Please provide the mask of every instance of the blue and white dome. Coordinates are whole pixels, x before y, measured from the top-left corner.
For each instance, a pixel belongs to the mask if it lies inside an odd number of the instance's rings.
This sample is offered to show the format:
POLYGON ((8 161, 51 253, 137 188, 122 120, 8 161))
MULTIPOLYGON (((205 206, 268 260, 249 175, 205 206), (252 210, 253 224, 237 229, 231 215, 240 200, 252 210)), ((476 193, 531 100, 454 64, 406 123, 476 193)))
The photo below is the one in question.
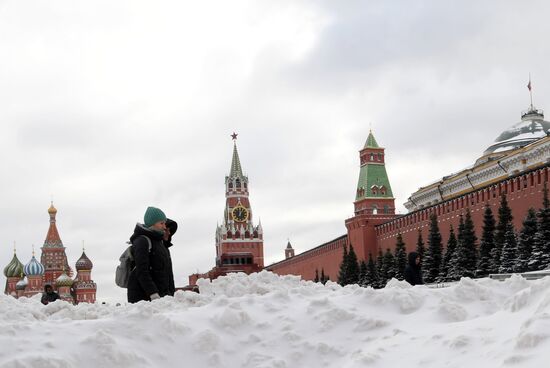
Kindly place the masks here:
POLYGON ((25 275, 30 276, 43 275, 45 270, 44 266, 38 261, 36 259, 34 255, 33 255, 31 259, 24 267, 24 271, 25 275))

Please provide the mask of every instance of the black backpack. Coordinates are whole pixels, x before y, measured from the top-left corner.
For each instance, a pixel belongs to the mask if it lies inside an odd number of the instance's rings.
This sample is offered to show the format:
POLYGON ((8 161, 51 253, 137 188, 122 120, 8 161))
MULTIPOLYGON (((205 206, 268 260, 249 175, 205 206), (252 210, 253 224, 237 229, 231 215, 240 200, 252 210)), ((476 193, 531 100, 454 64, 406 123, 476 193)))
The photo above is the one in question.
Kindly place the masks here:
MULTIPOLYGON (((115 277, 115 281, 116 285, 122 288, 127 288, 130 274, 135 268, 135 261, 133 255, 132 243, 121 255, 119 259, 120 263, 116 268, 115 277)), ((149 253, 151 252, 152 246, 151 240, 145 235, 140 235, 146 238, 149 246, 149 253)))

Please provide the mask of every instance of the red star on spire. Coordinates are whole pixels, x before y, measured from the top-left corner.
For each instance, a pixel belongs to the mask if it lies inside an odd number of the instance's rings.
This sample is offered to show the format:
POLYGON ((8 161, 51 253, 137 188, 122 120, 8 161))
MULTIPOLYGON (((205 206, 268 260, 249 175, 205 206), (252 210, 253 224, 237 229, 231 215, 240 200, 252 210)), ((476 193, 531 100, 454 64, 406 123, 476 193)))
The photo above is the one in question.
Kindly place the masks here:
POLYGON ((233 131, 233 135, 232 133, 231 136, 233 140, 237 140, 237 138, 238 134, 234 132, 233 131))

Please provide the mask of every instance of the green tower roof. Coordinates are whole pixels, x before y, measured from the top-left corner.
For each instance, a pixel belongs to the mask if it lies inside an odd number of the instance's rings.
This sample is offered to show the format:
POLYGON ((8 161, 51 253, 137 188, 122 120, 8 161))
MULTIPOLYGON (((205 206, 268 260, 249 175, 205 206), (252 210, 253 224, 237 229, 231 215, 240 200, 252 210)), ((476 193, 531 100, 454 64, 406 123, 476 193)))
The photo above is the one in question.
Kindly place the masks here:
POLYGON ((230 172, 229 177, 243 177, 243 174, 239 157, 236 144, 235 142, 234 147, 233 154, 230 172))
POLYGON ((374 137, 371 130, 371 133, 370 131, 366 142, 364 148, 380 148, 374 137))
POLYGON ((393 195, 391 187, 387 174, 385 166, 380 164, 367 164, 361 167, 357 188, 356 201, 367 198, 393 198, 393 195))
MULTIPOLYGON (((361 166, 358 183, 356 197, 356 201, 368 198, 393 198, 393 194, 384 163, 367 162, 361 166)), ((364 148, 380 148, 371 130, 370 131, 364 148)))

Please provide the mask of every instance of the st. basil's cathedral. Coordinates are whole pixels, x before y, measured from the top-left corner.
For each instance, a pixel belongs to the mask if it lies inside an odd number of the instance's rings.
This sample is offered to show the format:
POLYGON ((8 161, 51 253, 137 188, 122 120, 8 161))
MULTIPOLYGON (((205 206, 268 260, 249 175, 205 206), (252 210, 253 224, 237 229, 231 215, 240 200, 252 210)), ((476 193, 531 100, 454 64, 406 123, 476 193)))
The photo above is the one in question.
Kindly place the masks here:
POLYGON ((5 287, 5 294, 10 295, 16 298, 27 297, 42 293, 46 284, 50 284, 59 295, 61 299, 74 304, 83 303, 95 303, 97 287, 91 276, 93 265, 83 250, 81 257, 77 260, 75 267, 77 272, 76 277, 72 278, 73 272, 69 265, 63 244, 59 235, 56 224, 57 210, 52 203, 48 211, 50 223, 46 238, 42 248, 42 253, 39 261, 35 258, 34 249, 31 259, 24 265, 20 262, 15 251, 11 261, 4 269, 4 274, 7 279, 5 287))

